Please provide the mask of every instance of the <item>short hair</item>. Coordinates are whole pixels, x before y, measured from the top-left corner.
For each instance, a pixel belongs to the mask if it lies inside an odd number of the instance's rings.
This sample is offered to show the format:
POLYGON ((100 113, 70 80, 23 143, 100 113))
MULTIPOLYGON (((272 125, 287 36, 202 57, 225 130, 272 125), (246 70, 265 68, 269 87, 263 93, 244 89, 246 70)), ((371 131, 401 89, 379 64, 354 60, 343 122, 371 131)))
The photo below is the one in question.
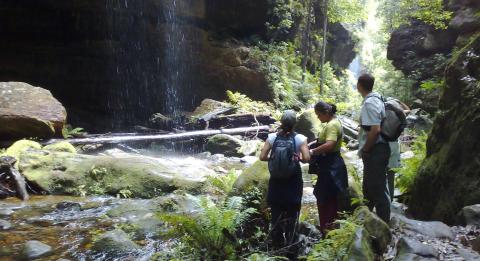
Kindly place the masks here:
POLYGON ((367 91, 372 91, 375 82, 375 78, 371 75, 367 73, 363 73, 358 79, 358 83, 367 91))

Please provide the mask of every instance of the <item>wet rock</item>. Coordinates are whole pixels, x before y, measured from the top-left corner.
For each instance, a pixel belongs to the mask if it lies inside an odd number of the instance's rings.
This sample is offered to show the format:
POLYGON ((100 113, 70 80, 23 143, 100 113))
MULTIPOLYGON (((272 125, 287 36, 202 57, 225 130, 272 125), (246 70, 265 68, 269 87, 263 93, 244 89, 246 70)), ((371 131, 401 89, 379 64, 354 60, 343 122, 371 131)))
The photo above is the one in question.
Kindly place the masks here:
POLYGON ((22 257, 28 260, 32 260, 40 258, 46 256, 50 254, 53 248, 39 241, 33 240, 25 243, 22 250, 22 257))
POLYGON ((467 261, 480 261, 480 255, 470 250, 462 248, 459 248, 455 251, 457 251, 459 255, 467 261))
POLYGON ((107 232, 99 236, 94 242, 92 246, 92 251, 99 253, 104 253, 110 256, 114 256, 126 254, 136 251, 141 248, 137 244, 133 242, 125 232, 119 229, 107 232))
POLYGON ((34 137, 41 138, 50 138, 56 135, 61 136, 63 127, 66 121, 66 111, 62 104, 53 97, 50 91, 21 82, 1 82, 0 86, 0 136, 4 139, 14 139, 34 137))
POLYGON ((298 225, 298 233, 307 236, 305 237, 316 238, 320 238, 321 236, 321 232, 313 225, 307 222, 300 222, 298 225))
POLYGON ((399 241, 397 245, 397 255, 393 261, 413 261, 418 260, 433 261, 437 260, 438 253, 432 246, 425 244, 413 239, 403 237, 399 241))
POLYGON ((13 214, 14 212, 13 210, 9 209, 0 209, 0 217, 5 216, 9 216, 13 214))
POLYGON ((242 155, 247 156, 258 156, 260 151, 263 146, 263 141, 257 139, 253 139, 255 140, 244 141, 242 147, 239 148, 239 151, 242 155))
POLYGON ((0 231, 3 230, 8 230, 12 228, 12 224, 9 222, 5 220, 0 219, 0 231))
POLYGON ((6 246, 0 246, 0 257, 12 257, 14 255, 14 251, 10 248, 6 246))
POLYGON ((171 130, 174 124, 174 120, 160 113, 156 113, 152 115, 149 120, 150 127, 157 129, 166 130, 171 130))
POLYGON ((392 235, 389 226, 376 215, 370 211, 369 211, 367 207, 360 207, 356 212, 356 218, 362 221, 364 227, 368 233, 371 237, 373 250, 378 254, 381 255, 386 252, 389 245, 392 239, 392 235))
POLYGON ((350 247, 347 252, 347 254, 344 260, 349 261, 356 261, 360 260, 365 261, 374 261, 375 257, 371 246, 368 232, 363 228, 358 228, 355 233, 353 241, 350 247))
POLYGON ((476 226, 480 227, 480 204, 476 204, 478 205, 467 206, 462 209, 457 215, 457 219, 456 224, 464 226, 469 225, 476 226))
POLYGON ((55 260, 57 261, 70 261, 72 260, 61 258, 59 259, 55 260))
POLYGON ((56 208, 59 210, 68 211, 80 211, 81 207, 81 204, 74 202, 61 202, 56 204, 56 208))
POLYGON ((404 229, 433 238, 445 239, 454 240, 454 234, 451 228, 442 222, 434 221, 429 222, 409 219, 402 215, 394 214, 391 221, 392 226, 397 228, 404 229))
POLYGON ((141 198, 150 198, 179 189, 197 193, 202 191, 208 185, 205 181, 207 176, 216 175, 213 171, 202 165, 203 163, 193 159, 167 159, 153 158, 126 153, 113 156, 97 156, 74 154, 70 153, 41 151, 37 150, 22 154, 19 161, 19 169, 28 180, 51 194, 83 195, 87 194, 126 195, 141 198))
POLYGON ((243 141, 230 135, 224 134, 219 134, 213 136, 209 138, 207 142, 206 149, 213 154, 224 154, 225 156, 236 157, 243 157, 242 153, 240 152, 240 148, 244 145, 243 141))

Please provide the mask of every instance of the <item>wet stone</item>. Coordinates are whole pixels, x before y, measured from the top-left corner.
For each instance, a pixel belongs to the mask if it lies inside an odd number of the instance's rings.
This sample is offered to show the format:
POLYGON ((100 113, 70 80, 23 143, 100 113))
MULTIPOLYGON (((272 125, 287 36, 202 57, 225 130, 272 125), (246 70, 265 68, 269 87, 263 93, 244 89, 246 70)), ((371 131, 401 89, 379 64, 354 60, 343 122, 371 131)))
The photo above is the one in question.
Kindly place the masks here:
POLYGON ((14 212, 13 210, 9 209, 0 209, 0 216, 9 216, 13 214, 14 212))
POLYGON ((81 205, 79 203, 73 202, 61 202, 57 204, 56 207, 58 210, 69 211, 79 211, 81 209, 81 205))
POLYGON ((9 230, 11 227, 12 229, 12 227, 11 223, 5 220, 0 219, 0 231, 3 230, 9 230))
POLYGON ((53 248, 39 241, 33 240, 31 241, 26 242, 23 248, 22 253, 23 258, 29 260, 33 260, 42 257, 46 256, 51 253, 52 249, 53 248))

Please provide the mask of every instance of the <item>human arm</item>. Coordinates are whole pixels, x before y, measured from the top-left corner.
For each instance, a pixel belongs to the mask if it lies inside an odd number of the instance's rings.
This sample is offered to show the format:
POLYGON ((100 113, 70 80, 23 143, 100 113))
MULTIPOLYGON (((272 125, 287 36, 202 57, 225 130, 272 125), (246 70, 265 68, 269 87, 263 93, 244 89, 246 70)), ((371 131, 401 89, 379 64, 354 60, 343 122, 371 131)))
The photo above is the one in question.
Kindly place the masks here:
POLYGON ((361 123, 362 127, 366 132, 365 144, 361 147, 360 154, 361 156, 365 155, 366 156, 372 149, 377 142, 378 139, 381 132, 381 125, 384 115, 382 112, 383 108, 379 104, 371 103, 367 101, 362 108, 361 117, 361 123))
POLYGON ((312 155, 318 155, 324 153, 328 153, 332 151, 335 147, 337 143, 338 142, 329 140, 322 144, 323 145, 316 147, 318 148, 311 149, 310 151, 312 155))
POLYGON ((366 142, 362 149, 362 155, 368 155, 368 154, 376 143, 379 135, 380 135, 381 131, 381 129, 380 125, 372 125, 374 126, 370 126, 370 130, 367 133, 367 137, 366 142))
POLYGON ((301 160, 301 161, 305 163, 309 162, 311 157, 310 152, 308 146, 306 142, 305 142, 300 146, 301 160))
POLYGON ((268 161, 269 159, 269 154, 272 147, 270 143, 267 141, 266 141, 261 151, 259 158, 262 161, 268 161))

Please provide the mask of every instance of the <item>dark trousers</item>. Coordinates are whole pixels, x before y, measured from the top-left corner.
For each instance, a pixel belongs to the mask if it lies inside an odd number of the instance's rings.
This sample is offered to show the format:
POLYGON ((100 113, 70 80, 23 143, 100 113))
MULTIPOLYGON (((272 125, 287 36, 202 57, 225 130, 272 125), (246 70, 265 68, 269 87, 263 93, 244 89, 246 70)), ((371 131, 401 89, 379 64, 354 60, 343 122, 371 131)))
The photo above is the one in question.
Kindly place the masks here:
POLYGON ((387 172, 387 180, 389 193, 391 201, 392 202, 394 198, 394 194, 395 184, 394 186, 395 180, 395 174, 396 174, 394 170, 392 169, 388 169, 387 172))
POLYGON ((333 196, 328 199, 323 203, 319 203, 317 200, 317 205, 319 214, 320 228, 323 237, 325 237, 328 232, 328 230, 330 230, 334 228, 334 222, 338 217, 338 196, 333 196))
POLYGON ((386 143, 377 143, 372 149, 369 155, 362 158, 364 166, 363 177, 363 191, 368 207, 372 212, 374 208, 378 216, 388 224, 390 220, 390 207, 391 203, 389 190, 387 184, 387 167, 390 154, 390 146, 386 143))
POLYGON ((286 247, 291 245, 295 243, 296 235, 296 225, 297 225, 300 212, 301 204, 287 204, 283 205, 277 204, 271 204, 271 212, 272 216, 271 223, 272 229, 271 234, 273 243, 273 247, 277 249, 286 247))

